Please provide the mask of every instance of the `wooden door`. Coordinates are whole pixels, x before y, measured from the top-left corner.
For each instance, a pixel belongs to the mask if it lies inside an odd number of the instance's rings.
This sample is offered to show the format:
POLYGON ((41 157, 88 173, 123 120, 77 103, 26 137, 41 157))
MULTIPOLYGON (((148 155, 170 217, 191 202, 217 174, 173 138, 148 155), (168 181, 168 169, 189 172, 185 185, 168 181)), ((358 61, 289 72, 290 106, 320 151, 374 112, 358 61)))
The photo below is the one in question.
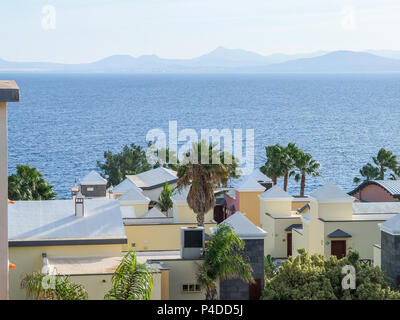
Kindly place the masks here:
POLYGON ((262 291, 261 284, 261 279, 255 279, 255 282, 250 284, 249 285, 249 300, 259 300, 261 296, 261 289, 262 291))
POLYGON ((291 256, 292 254, 292 233, 287 233, 287 257, 291 256))
POLYGON ((338 259, 340 259, 346 256, 346 241, 344 240, 334 240, 332 241, 331 242, 331 255, 335 255, 338 259))

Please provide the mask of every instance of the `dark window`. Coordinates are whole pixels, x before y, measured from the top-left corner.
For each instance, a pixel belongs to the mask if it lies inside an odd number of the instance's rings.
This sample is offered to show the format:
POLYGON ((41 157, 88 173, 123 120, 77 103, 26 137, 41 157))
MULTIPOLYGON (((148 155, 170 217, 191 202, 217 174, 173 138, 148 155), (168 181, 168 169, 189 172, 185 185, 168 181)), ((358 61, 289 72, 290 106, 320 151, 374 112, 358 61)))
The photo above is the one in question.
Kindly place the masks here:
POLYGON ((196 284, 196 291, 201 291, 201 288, 199 284, 196 284))
POLYGON ((192 291, 196 291, 194 290, 195 286, 192 284, 190 284, 189 287, 189 291, 194 292, 192 291))
POLYGON ((186 291, 184 292, 188 291, 188 285, 183 285, 183 291, 186 291))
POLYGON ((202 236, 203 238, 203 232, 201 231, 185 231, 184 238, 184 247, 187 248, 202 248, 203 246, 203 241, 202 236))

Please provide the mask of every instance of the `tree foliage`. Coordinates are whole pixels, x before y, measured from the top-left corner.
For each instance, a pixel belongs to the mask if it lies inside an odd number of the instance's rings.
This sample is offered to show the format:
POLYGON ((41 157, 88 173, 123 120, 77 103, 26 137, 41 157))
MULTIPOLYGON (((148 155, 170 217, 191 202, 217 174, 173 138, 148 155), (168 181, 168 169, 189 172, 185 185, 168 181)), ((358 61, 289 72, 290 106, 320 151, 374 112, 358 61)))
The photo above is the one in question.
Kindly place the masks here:
POLYGON ((353 179, 354 183, 358 184, 358 183, 370 180, 385 180, 385 175, 389 170, 390 174, 390 179, 397 179, 400 175, 400 168, 398 165, 398 160, 396 156, 392 152, 385 149, 381 148, 378 152, 377 156, 372 158, 374 164, 368 163, 361 168, 359 172, 363 179, 356 177, 353 179))
POLYGON ((122 151, 115 154, 110 151, 104 152, 104 162, 97 162, 97 166, 99 167, 102 172, 103 177, 105 177, 108 181, 107 187, 111 186, 115 186, 122 182, 126 177, 126 175, 133 175, 152 169, 151 165, 147 162, 146 153, 144 149, 140 146, 135 144, 125 145, 122 151))
POLYGON ((190 187, 187 198, 188 206, 196 213, 198 225, 203 227, 205 213, 214 207, 215 203, 214 187, 222 183, 223 179, 228 179, 232 169, 227 157, 221 155, 221 152, 215 144, 209 144, 205 140, 193 144, 191 148, 186 154, 178 169, 177 175, 178 177, 177 186, 179 190, 185 187, 190 187))
POLYGON ((153 277, 151 272, 145 264, 139 264, 137 260, 135 251, 130 251, 123 257, 112 278, 112 287, 105 297, 106 300, 150 300, 152 294, 153 282, 153 277))
POLYGON ((56 194, 53 190, 53 186, 48 184, 39 170, 28 165, 18 165, 16 168, 16 173, 9 176, 8 179, 8 195, 9 199, 14 200, 50 200, 55 198, 56 194))
POLYGON ((25 275, 21 282, 21 288, 26 289, 27 291, 27 295, 38 300, 88 300, 88 295, 85 289, 82 285, 73 283, 68 276, 52 275, 35 272, 34 273, 25 275))
POLYGON ((215 300, 217 297, 216 281, 225 279, 236 278, 241 279, 246 282, 250 283, 254 281, 252 274, 253 271, 244 254, 244 241, 239 238, 228 224, 220 224, 208 242, 207 247, 205 251, 203 263, 200 265, 198 275, 198 281, 202 286, 206 288, 206 300, 215 300))
POLYGON ((308 255, 304 249, 300 249, 297 258, 290 257, 283 262, 278 272, 271 278, 267 278, 262 298, 269 300, 342 300, 367 300, 400 299, 400 293, 391 288, 382 270, 378 267, 361 264, 359 260, 359 254, 354 251, 350 251, 347 256, 339 260, 334 255, 327 259, 322 255, 316 254, 312 255, 308 255), (343 278, 342 269, 345 265, 350 265, 354 266, 356 274, 356 289, 342 289, 342 282, 343 278))
POLYGON ((158 200, 155 205, 163 212, 166 213, 173 207, 173 202, 171 198, 174 193, 174 191, 171 187, 167 181, 166 181, 160 194, 158 200))

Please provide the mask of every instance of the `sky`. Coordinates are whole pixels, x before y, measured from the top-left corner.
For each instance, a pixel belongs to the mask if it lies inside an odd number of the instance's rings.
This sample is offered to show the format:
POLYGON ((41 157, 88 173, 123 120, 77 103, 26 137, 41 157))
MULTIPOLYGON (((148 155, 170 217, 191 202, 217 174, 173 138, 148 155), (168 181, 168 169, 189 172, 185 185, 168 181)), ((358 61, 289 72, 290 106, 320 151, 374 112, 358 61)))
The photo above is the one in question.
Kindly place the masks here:
POLYGON ((45 61, 69 63, 81 63, 95 61, 114 54, 128 54, 134 56, 154 54, 164 58, 192 58, 207 53, 220 46, 235 49, 243 49, 266 55, 276 53, 297 53, 319 51, 347 50, 362 51, 372 49, 400 50, 400 42, 397 37, 400 26, 400 0, 334 0, 186 0, 12 0, 1 0, 0 5, 0 18, 2 25, 0 32, 1 42, 0 58, 12 61, 45 61))

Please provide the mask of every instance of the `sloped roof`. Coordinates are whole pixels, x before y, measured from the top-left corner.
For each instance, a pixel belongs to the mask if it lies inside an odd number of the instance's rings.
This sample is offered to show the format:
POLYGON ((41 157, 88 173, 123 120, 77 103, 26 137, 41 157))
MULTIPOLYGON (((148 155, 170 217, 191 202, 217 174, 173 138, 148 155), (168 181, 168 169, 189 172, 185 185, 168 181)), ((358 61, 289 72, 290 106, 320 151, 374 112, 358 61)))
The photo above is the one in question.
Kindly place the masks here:
MULTIPOLYGON (((236 235, 242 239, 261 239, 266 238, 267 232, 260 228, 255 225, 240 212, 236 212, 221 223, 222 224, 229 224, 233 229, 236 235)), ((216 227, 210 229, 214 232, 216 227)))
POLYGON ((357 202, 353 203, 353 214, 385 214, 400 213, 400 202, 357 202))
POLYGON ((247 177, 251 177, 257 181, 270 182, 272 182, 272 180, 264 174, 258 169, 255 169, 252 173, 246 176, 247 177))
POLYGON ((148 211, 143 215, 139 218, 165 218, 166 216, 165 214, 161 212, 158 208, 154 207, 148 211))
POLYGON ((136 175, 127 175, 127 178, 137 186, 144 190, 148 190, 160 187, 164 185, 166 181, 173 183, 177 181, 177 175, 175 171, 164 167, 160 167, 158 168, 149 170, 136 175))
POLYGON ((176 190, 174 194, 171 196, 171 200, 174 202, 178 203, 187 202, 187 197, 190 190, 190 185, 179 190, 176 190))
POLYGON ((241 192, 264 191, 265 189, 265 187, 264 187, 259 183, 252 177, 250 176, 244 180, 238 187, 237 190, 241 192))
POLYGON ((133 188, 138 188, 132 181, 126 178, 126 179, 121 182, 121 183, 116 186, 112 188, 113 193, 116 194, 122 194, 133 188))
POLYGON ((351 196, 344 192, 341 188, 334 184, 330 182, 327 183, 327 184, 313 192, 310 196, 315 199, 319 202, 329 202, 327 203, 334 202, 353 202, 355 198, 351 196))
POLYGON ((120 207, 121 213, 123 218, 136 218, 135 208, 132 206, 122 206, 120 207))
POLYGON ((338 229, 334 231, 329 234, 328 233, 328 238, 349 238, 353 237, 349 234, 340 229, 338 229))
POLYGON ((120 203, 125 204, 131 203, 134 204, 145 204, 150 202, 149 198, 145 196, 139 188, 131 188, 121 196, 118 200, 120 203))
POLYGON ((81 181, 80 179, 80 184, 83 185, 105 185, 107 184, 107 180, 102 177, 101 176, 99 173, 93 170, 92 169, 81 181))
POLYGON ((281 200, 287 201, 291 201, 293 198, 289 193, 283 190, 280 186, 276 185, 275 185, 260 195, 259 196, 260 199, 266 200, 283 201, 281 200))
POLYGON ((366 186, 372 184, 380 186, 393 196, 396 197, 400 197, 400 180, 371 180, 369 181, 365 181, 362 183, 356 188, 350 192, 349 193, 350 195, 354 194, 366 186))
POLYGON ((97 200, 85 199, 84 204, 84 217, 75 217, 74 200, 70 200, 21 201, 16 201, 8 206, 9 218, 9 240, 22 241, 45 240, 92 239, 125 238, 126 243, 126 239, 119 203, 115 200, 97 200))
POLYGON ((379 225, 381 230, 387 233, 394 235, 400 235, 400 214, 397 214, 388 220, 384 222, 379 225))

